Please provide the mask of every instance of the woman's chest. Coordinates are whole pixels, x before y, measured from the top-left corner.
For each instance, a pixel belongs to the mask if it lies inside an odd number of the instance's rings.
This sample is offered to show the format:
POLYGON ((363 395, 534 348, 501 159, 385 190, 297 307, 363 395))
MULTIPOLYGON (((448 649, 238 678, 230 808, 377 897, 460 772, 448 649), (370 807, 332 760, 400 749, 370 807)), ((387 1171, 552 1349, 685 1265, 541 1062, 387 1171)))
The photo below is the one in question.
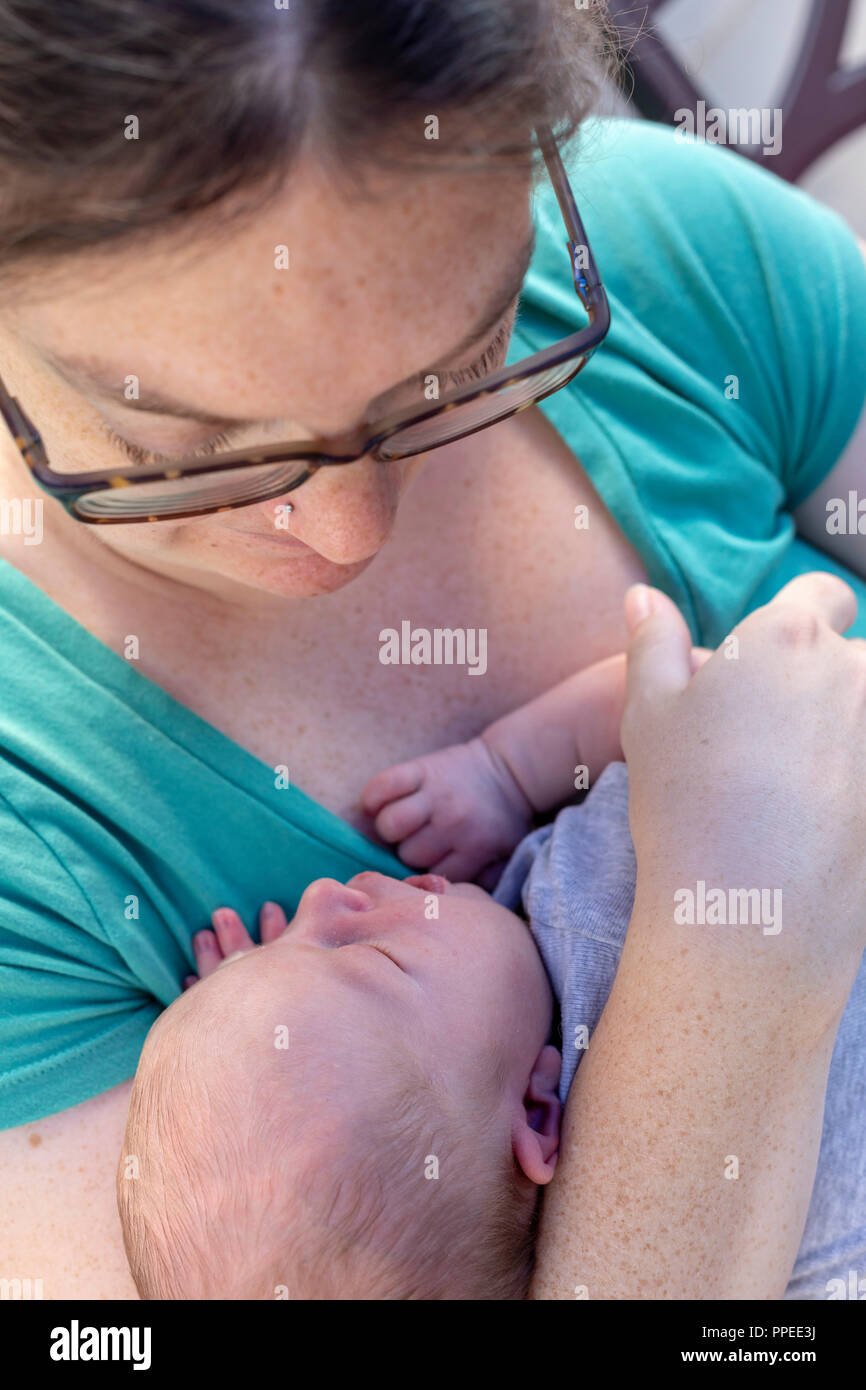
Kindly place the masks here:
POLYGON ((623 647, 622 596, 629 583, 644 577, 643 566, 606 511, 570 451, 539 411, 531 409, 508 423, 430 456, 402 500, 394 534, 368 570, 350 585, 322 598, 287 603, 277 619, 217 628, 184 607, 173 608, 129 587, 107 584, 101 571, 88 577, 59 558, 44 556, 49 572, 27 571, 56 602, 118 654, 135 661, 139 672, 267 765, 288 767, 293 782, 335 812, 361 825, 356 809, 360 789, 376 770, 421 752, 472 736, 493 719, 578 669, 623 647))
POLYGON ((613 523, 568 450, 543 417, 528 411, 521 421, 477 439, 473 449, 432 456, 402 502, 396 533, 368 571, 345 590, 292 610, 264 637, 253 629, 238 640, 232 658, 191 634, 168 644, 149 674, 181 701, 270 766, 286 765, 294 782, 331 809, 360 825, 356 800, 366 780, 383 766, 473 735, 501 713, 623 645, 622 596, 627 585, 645 576, 642 564, 613 523))

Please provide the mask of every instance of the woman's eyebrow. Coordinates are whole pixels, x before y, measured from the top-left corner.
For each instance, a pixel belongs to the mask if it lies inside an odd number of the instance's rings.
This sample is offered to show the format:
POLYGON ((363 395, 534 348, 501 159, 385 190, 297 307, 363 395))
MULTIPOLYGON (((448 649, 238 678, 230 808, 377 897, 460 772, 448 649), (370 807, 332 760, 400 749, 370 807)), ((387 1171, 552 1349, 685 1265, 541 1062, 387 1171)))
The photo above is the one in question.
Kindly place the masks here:
MULTIPOLYGON (((140 386, 136 398, 129 399, 124 395, 125 378, 96 358, 90 355, 62 356, 43 350, 44 359, 72 386, 99 394, 126 409, 172 417, 222 430, 238 429, 270 423, 259 419, 242 419, 210 413, 157 388, 147 388, 140 386)), ((473 328, 457 345, 438 360, 442 367, 460 355, 485 335, 496 325, 519 294, 534 250, 535 229, 520 249, 503 284, 499 286, 473 328)), ((401 387, 417 380, 425 374, 422 370, 375 397, 376 402, 383 400, 401 387)), ((427 370, 435 373, 436 363, 427 370)))
POLYGON ((88 355, 69 357, 59 356, 49 351, 42 351, 45 359, 71 386, 101 395, 124 408, 174 417, 191 422, 222 429, 236 428, 261 423, 255 420, 242 420, 237 417, 225 417, 205 411, 158 389, 146 389, 139 386, 137 397, 127 398, 125 394, 125 379, 98 359, 88 355))
POLYGON ((461 341, 439 360, 443 366, 460 355, 493 329, 519 294, 527 273, 535 247, 536 234, 534 226, 528 238, 521 247, 504 280, 491 297, 485 310, 473 328, 461 341))

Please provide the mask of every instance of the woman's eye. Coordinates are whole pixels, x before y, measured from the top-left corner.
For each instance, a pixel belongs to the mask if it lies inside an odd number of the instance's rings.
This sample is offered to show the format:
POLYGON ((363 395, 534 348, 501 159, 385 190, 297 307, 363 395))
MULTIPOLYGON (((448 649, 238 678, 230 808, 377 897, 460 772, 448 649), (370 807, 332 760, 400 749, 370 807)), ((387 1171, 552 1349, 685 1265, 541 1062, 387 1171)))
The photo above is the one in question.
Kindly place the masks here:
POLYGON ((219 434, 192 449, 173 455, 148 450, 129 441, 110 428, 107 433, 110 442, 119 449, 134 463, 140 466, 158 464, 173 465, 186 458, 212 455, 230 444, 232 439, 225 433, 219 434))
POLYGON ((479 380, 488 375, 498 366, 502 350, 510 334, 511 325, 510 320, 501 325, 494 337, 477 360, 467 366, 446 373, 449 384, 459 386, 471 380, 479 380))

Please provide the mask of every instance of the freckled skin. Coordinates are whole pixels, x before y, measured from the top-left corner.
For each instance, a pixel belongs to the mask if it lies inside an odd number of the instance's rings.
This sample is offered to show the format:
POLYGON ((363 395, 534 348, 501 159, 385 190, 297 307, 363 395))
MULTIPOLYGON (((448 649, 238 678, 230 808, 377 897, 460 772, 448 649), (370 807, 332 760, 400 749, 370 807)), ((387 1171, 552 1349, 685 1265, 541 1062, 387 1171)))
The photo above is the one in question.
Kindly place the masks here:
POLYGON ((561 1161, 544 1203, 533 1298, 565 1300, 584 1284, 591 1299, 782 1298, 806 1218, 820 1142, 825 1089, 836 1030, 863 955, 862 815, 855 799, 840 816, 841 788, 861 786, 862 711, 866 669, 859 647, 839 638, 853 620, 854 595, 827 574, 793 580, 774 603, 740 624, 741 658, 735 677, 719 655, 690 682, 687 661, 654 664, 649 652, 665 650, 658 629, 631 653, 645 677, 640 700, 625 714, 622 740, 631 775, 630 815, 638 867, 636 902, 615 984, 567 1103, 561 1161), (744 923, 695 927, 678 924, 671 909, 678 886, 703 876, 709 863, 722 881, 777 883, 786 903, 785 929, 775 937, 744 923), (804 766, 820 768, 807 825, 796 802, 796 773, 804 766), (834 885, 813 867, 821 861, 838 866, 834 885), (712 752, 700 737, 710 716, 714 733, 712 752))
POLYGON ((41 1120, 38 1136, 28 1126, 0 1134, 4 1163, 2 1261, 10 1275, 43 1279, 43 1298, 137 1299, 121 1243, 114 1194, 114 1179, 131 1083, 126 1083, 75 1109, 41 1120), (70 1127, 69 1118, 81 1114, 81 1123, 70 1127))
MULTIPOLYGON (((570 452, 540 412, 530 409, 513 421, 413 463, 323 470, 293 496, 292 533, 306 549, 275 546, 271 504, 193 523, 104 529, 80 527, 46 504, 44 544, 27 548, 0 537, 0 551, 101 640, 120 652, 127 632, 140 636, 142 672, 271 766, 287 762, 301 787, 358 824, 357 795, 371 773, 423 750, 466 739, 499 715, 624 644, 621 595, 644 571, 570 452), (378 662, 377 631, 406 617, 421 626, 486 626, 493 660, 489 680, 470 682, 457 667, 387 670, 378 662), (590 507, 592 527, 576 534, 571 519, 580 503, 590 507)), ((58 468, 94 456, 104 445, 90 403, 45 367, 44 350, 110 352, 117 368, 192 398, 204 409, 281 423, 279 437, 335 432, 356 423, 376 395, 434 360, 461 337, 527 226, 526 187, 474 179, 385 187, 379 203, 347 205, 314 166, 297 172, 284 198, 226 238, 205 236, 176 261, 165 246, 107 255, 86 268, 49 267, 17 302, 0 305, 0 351, 8 384, 35 419, 58 468), (290 280, 273 269, 273 247, 286 242, 292 249, 290 280)), ((622 1297, 615 1260, 646 1250, 638 1286, 680 1295, 652 1260, 661 1238, 649 1219, 672 1183, 680 1184, 686 1211, 715 1191, 716 1208, 739 1192, 750 1221, 785 1207, 785 1178, 750 1188, 749 1154, 761 1135, 743 1130, 725 1143, 696 1118, 717 1115, 736 1085, 724 1069, 710 1098, 701 1086, 719 1060, 714 1039, 652 1010, 691 997, 671 966, 687 949, 672 942, 662 965, 650 962, 623 1008, 624 984, 604 1018, 617 1047, 591 1051, 580 1073, 582 1089, 602 1063, 611 1084, 584 1119, 579 1102, 572 1110, 577 1145, 622 1132, 623 1191, 594 1200, 591 1189, 553 1185, 578 1223, 545 1265, 537 1297, 569 1297, 576 1282, 622 1297), (682 1111, 650 1112, 644 1072, 650 1038, 660 1080, 682 1111), (741 1152, 744 1185, 724 1187, 716 1175, 729 1152, 741 1152), (635 1007, 648 981, 658 981, 657 1002, 635 1007), (644 1126, 632 1152, 626 1140, 639 1120, 644 1126)), ((114 1177, 129 1094, 129 1083, 39 1123, 43 1144, 31 1144, 32 1125, 0 1134, 0 1224, 5 1268, 44 1279, 46 1298, 133 1298, 114 1203, 114 1177)), ((179 453, 200 441, 157 419, 137 436, 143 447, 179 453)), ((690 1238, 689 1291, 715 1263, 712 1220, 690 1238)), ((0 441, 0 486, 7 497, 27 494, 29 480, 6 435, 0 441)), ((759 1068, 742 1093, 753 1110, 775 1119, 769 1075, 759 1068)), ((800 1140, 780 1119, 779 1145, 794 1170, 800 1140)), ((747 1289, 766 1281, 759 1244, 741 1280, 747 1289)), ((132 412, 117 406, 102 413, 121 432, 131 432, 132 412)), ((541 1261, 559 1213, 554 1203, 542 1229, 541 1261)), ((587 1173, 605 1166, 591 1148, 577 1151, 587 1173)), ((817 1061, 798 1073, 814 1091, 817 1061)), ((736 1057, 736 1037, 730 1033, 723 1057, 736 1057)))
MULTIPOLYGON (((291 760, 295 781, 330 808, 358 823, 357 794, 370 774, 413 753, 463 739, 503 712, 622 645, 621 596, 630 581, 644 577, 643 566, 604 508, 572 453, 539 411, 533 411, 419 460, 322 470, 292 496, 290 531, 306 548, 290 551, 273 543, 274 503, 184 523, 102 528, 80 527, 46 506, 46 541, 30 548, 0 536, 0 551, 116 651, 129 631, 140 637, 139 670, 270 765, 291 760), (382 670, 377 632, 407 617, 419 625, 485 626, 493 663, 486 679, 468 683, 460 667, 382 670), (578 534, 571 523, 576 504, 588 505, 593 526, 578 534)), ((209 237, 173 256, 162 244, 100 261, 95 275, 56 271, 0 309, 0 339, 6 379, 36 420, 57 467, 79 465, 105 446, 96 428, 97 407, 45 366, 39 350, 109 353, 116 367, 217 411, 278 422, 264 438, 302 437, 344 429, 358 420, 378 394, 448 353, 500 281, 529 228, 526 180, 417 179, 408 197, 403 179, 371 203, 345 204, 314 168, 298 172, 276 204, 226 239, 209 237), (272 247, 291 244, 291 270, 274 271, 272 247)), ((102 404, 108 423, 146 447, 176 451, 199 441, 177 423, 102 404)), ((0 487, 17 496, 28 486, 6 435, 0 441, 0 487)), ((414 389, 388 408, 418 404, 414 389)))
MULTIPOLYGON (((623 645, 622 593, 645 572, 568 448, 539 411, 530 411, 419 461, 322 471, 292 495, 291 533, 307 548, 293 551, 274 545, 272 504, 187 523, 100 529, 77 526, 46 502, 44 543, 30 548, 0 536, 0 552, 108 646, 121 653, 126 633, 140 637, 140 671, 268 765, 289 764, 295 783, 332 810, 365 829, 358 794, 373 773, 415 754, 471 737, 493 719, 623 645), (485 679, 468 681, 460 668, 383 668, 377 633, 406 617, 421 626, 487 627, 491 664, 485 679), (577 504, 588 505, 593 525, 578 535, 571 522, 577 504)), ((182 395, 209 411, 281 423, 275 438, 337 431, 356 423, 376 396, 448 352, 483 308, 529 230, 526 177, 383 179, 375 201, 354 203, 315 167, 299 167, 276 202, 220 238, 205 230, 175 252, 167 242, 102 254, 82 266, 50 265, 0 308, 0 352, 8 385, 37 422, 56 467, 84 466, 105 447, 96 414, 146 448, 178 453, 198 445, 199 432, 84 396, 45 366, 43 350, 108 356, 119 372, 182 395), (274 246, 290 246, 291 269, 274 269, 274 246)), ((42 1270, 65 1297, 132 1297, 113 1207, 113 1175, 125 1119, 125 1086, 39 1123, 44 1142, 37 1152, 19 1130, 0 1135, 1 1205, 13 1205, 5 1249, 13 1264, 42 1270), (46 1186, 41 1165, 50 1153, 56 1166, 46 1186)), ((0 440, 0 492, 11 497, 29 493, 29 483, 5 433, 0 440)))

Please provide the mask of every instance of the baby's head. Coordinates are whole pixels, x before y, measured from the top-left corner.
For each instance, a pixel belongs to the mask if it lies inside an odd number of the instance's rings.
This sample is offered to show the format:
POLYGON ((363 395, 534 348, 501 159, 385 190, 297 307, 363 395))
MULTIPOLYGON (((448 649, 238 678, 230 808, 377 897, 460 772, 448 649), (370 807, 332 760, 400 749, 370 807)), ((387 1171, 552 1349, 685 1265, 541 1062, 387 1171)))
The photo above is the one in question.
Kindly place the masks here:
POLYGON ((119 1204, 130 1267, 142 1297, 152 1299, 522 1299, 528 1286, 539 1187, 552 1177, 559 1136, 559 1053, 548 1045, 552 1002, 547 978, 527 927, 478 888, 426 876, 403 882, 368 872, 343 885, 326 878, 310 885, 287 932, 271 943, 230 959, 177 1000, 157 1021, 147 1039, 136 1076, 118 1177, 119 1204))

